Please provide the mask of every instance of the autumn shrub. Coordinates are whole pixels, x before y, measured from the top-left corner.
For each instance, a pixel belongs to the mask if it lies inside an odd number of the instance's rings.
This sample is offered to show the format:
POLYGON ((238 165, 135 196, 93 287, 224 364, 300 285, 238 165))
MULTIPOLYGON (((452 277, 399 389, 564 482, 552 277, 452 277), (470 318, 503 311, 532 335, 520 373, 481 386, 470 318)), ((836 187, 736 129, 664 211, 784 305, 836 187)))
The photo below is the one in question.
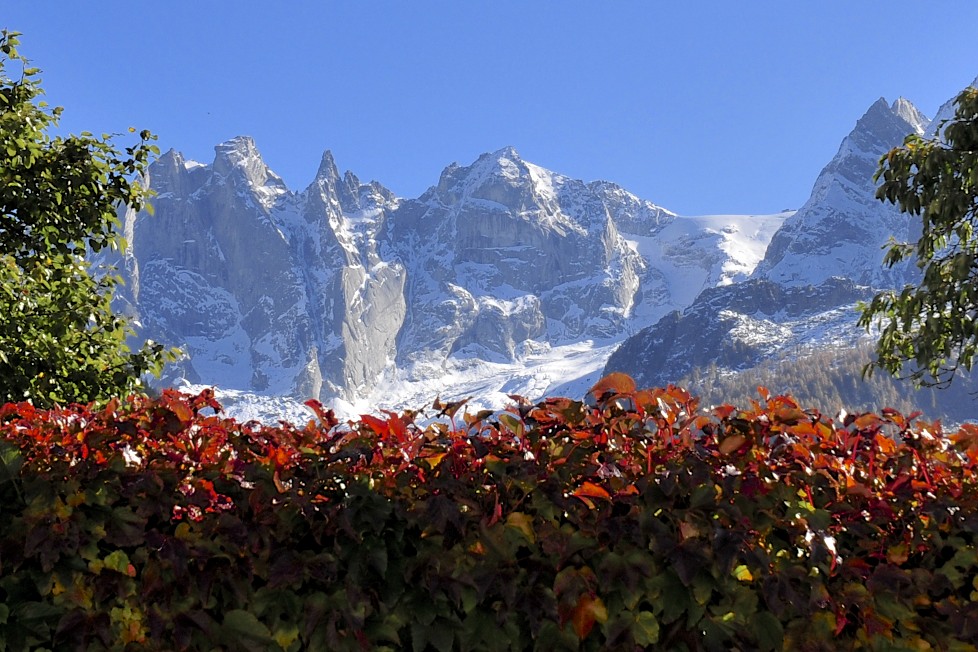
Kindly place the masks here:
POLYGON ((638 391, 627 377, 613 375, 596 385, 588 402, 552 398, 533 405, 518 396, 505 412, 464 412, 461 404, 434 403, 434 413, 388 412, 344 424, 313 401, 318 418, 304 426, 240 423, 222 417, 211 392, 114 401, 99 409, 78 406, 41 411, 28 404, 9 404, 0 411, 0 648, 11 650, 384 650, 703 650, 974 649, 978 639, 978 572, 976 494, 978 428, 968 425, 953 433, 892 411, 832 418, 764 392, 750 406, 700 410, 694 397, 675 387, 638 391))

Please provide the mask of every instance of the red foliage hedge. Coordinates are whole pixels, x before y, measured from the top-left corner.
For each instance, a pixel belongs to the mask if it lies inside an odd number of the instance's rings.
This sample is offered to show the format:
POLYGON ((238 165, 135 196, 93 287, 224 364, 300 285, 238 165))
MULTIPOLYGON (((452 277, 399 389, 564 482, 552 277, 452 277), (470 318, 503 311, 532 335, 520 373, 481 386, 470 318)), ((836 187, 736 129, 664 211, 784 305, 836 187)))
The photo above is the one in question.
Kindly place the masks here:
POLYGON ((637 390, 628 377, 614 375, 595 385, 589 403, 553 398, 534 405, 517 398, 506 412, 461 413, 461 404, 434 404, 442 419, 426 423, 416 412, 386 413, 343 424, 313 401, 319 419, 300 428, 287 424, 274 427, 223 419, 211 392, 190 396, 168 391, 159 400, 137 397, 98 409, 79 406, 40 412, 28 404, 7 404, 0 413, 0 648, 12 650, 269 650, 588 650, 673 649, 700 650, 976 649, 978 642, 977 492, 978 428, 967 425, 947 436, 939 426, 891 412, 847 416, 841 422, 798 406, 790 397, 766 395, 742 410, 726 405, 705 412, 680 388, 637 390))

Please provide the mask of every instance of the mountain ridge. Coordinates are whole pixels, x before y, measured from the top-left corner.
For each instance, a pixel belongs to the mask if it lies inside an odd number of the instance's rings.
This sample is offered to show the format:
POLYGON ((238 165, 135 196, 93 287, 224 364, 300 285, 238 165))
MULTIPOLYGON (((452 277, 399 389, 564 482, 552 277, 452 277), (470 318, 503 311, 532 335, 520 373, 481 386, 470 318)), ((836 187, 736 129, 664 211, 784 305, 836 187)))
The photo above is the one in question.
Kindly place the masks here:
POLYGON ((799 210, 764 216, 680 216, 611 182, 576 180, 527 161, 510 145, 481 155, 467 165, 452 162, 418 198, 400 198, 379 182, 362 183, 352 171, 341 172, 330 150, 325 150, 313 181, 303 190, 293 191, 265 164, 254 140, 241 136, 217 145, 213 163, 190 162, 171 150, 150 167, 150 186, 156 190, 156 218, 127 214, 124 225, 131 244, 124 264, 130 283, 128 310, 143 323, 140 335, 184 347, 190 356, 170 370, 165 383, 217 385, 240 412, 315 397, 347 414, 380 408, 419 407, 434 399, 477 395, 482 407, 501 407, 511 395, 583 394, 603 371, 627 371, 644 384, 665 384, 718 360, 735 374, 790 351, 810 351, 826 344, 846 346, 866 336, 855 328, 854 304, 880 289, 914 281, 913 268, 882 269, 882 246, 890 235, 913 237, 907 217, 875 200, 873 174, 880 156, 910 133, 933 133, 946 108, 931 122, 903 97, 891 103, 881 98, 868 108, 815 181, 810 198, 799 210))
POLYGON ((741 228, 750 220, 736 216, 691 222, 608 181, 582 182, 522 160, 515 148, 505 147, 478 157, 471 165, 447 165, 437 182, 418 198, 399 198, 378 182, 363 183, 350 171, 341 174, 329 149, 325 151, 314 179, 303 191, 293 191, 266 165, 251 137, 237 137, 216 145, 212 164, 187 161, 176 150, 165 153, 149 169, 156 216, 127 214, 124 221, 130 244, 125 267, 130 286, 128 310, 141 321, 141 336, 183 347, 190 356, 171 369, 165 383, 217 385, 227 392, 315 399, 348 405, 383 392, 384 382, 430 382, 451 367, 482 359, 497 365, 518 365, 529 356, 590 341, 612 344, 634 329, 637 315, 646 320, 688 300, 695 291, 675 288, 677 269, 696 269, 701 285, 743 274, 756 264, 756 252, 741 260, 737 242, 752 243, 752 252, 785 216, 758 217, 761 228, 741 228), (650 260, 642 246, 671 228, 681 243, 661 247, 650 260))

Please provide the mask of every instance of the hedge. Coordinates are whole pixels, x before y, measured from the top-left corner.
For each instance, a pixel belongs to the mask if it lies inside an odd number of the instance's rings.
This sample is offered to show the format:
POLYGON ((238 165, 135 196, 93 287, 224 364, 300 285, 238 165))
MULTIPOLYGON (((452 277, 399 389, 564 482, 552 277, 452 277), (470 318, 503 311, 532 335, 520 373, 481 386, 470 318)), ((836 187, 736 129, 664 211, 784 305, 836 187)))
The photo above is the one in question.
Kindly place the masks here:
POLYGON ((596 384, 586 402, 557 397, 533 404, 517 396, 505 411, 469 413, 462 403, 435 403, 430 412, 385 412, 344 423, 312 400, 317 418, 305 425, 241 423, 223 417, 212 392, 128 398, 100 408, 79 405, 42 411, 25 402, 0 408, 0 648, 11 650, 779 650, 975 650, 978 643, 977 491, 978 427, 967 424, 956 431, 894 412, 829 417, 763 390, 749 406, 700 409, 696 398, 676 387, 642 390, 617 373, 596 384))

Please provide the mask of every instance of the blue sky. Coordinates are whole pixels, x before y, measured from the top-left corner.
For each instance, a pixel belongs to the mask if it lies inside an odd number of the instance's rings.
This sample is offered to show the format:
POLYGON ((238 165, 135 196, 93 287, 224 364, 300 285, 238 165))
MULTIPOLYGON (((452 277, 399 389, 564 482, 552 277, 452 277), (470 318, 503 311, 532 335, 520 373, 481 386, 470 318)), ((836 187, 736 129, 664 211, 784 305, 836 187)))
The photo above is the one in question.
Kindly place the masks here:
POLYGON ((946 0, 920 1, 712 2, 478 0, 230 2, 173 0, 165 3, 107 0, 70 4, 48 0, 4 0, 0 27, 24 33, 22 51, 41 69, 49 102, 66 107, 62 125, 67 131, 122 132, 130 126, 158 133, 161 150, 173 147, 191 158, 210 163, 214 144, 239 134, 253 135, 267 163, 297 190, 313 179, 323 150, 331 149, 340 168, 383 183, 401 196, 419 196, 453 160, 467 165, 481 153, 513 144, 525 159, 576 178, 613 180, 641 197, 683 214, 773 212, 802 205, 816 177, 860 115, 878 98, 908 97, 928 116, 978 76, 978 3, 946 0))

